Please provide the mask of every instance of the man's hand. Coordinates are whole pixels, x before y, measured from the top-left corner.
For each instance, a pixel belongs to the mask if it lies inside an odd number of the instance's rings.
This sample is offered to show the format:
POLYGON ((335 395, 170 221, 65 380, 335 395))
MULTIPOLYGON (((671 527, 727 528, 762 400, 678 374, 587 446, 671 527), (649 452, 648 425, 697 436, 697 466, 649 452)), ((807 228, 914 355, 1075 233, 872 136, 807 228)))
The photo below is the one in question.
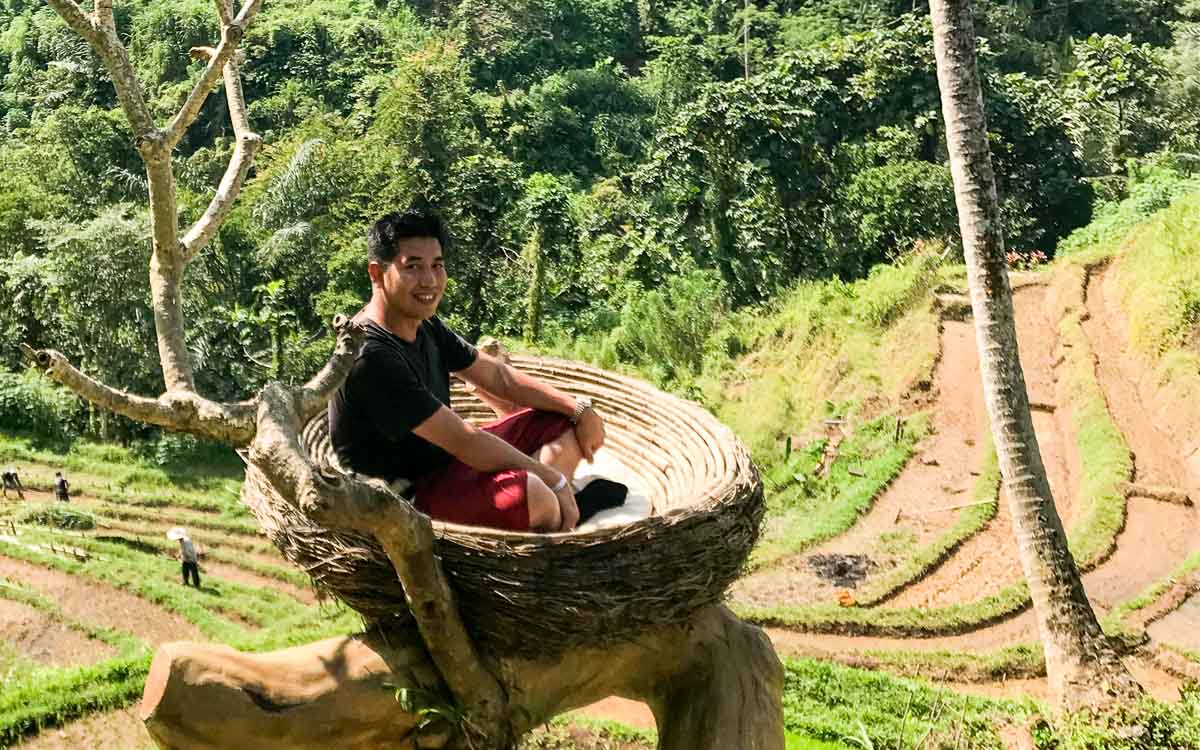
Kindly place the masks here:
POLYGON ((592 462, 597 451, 602 447, 605 440, 605 428, 603 419, 593 407, 585 410, 578 420, 575 426, 575 434, 583 456, 588 462, 592 462))
POLYGON ((574 490, 569 480, 562 489, 555 493, 560 505, 561 519, 561 525, 559 531, 566 532, 572 531, 576 526, 580 516, 580 512, 574 496, 574 490))

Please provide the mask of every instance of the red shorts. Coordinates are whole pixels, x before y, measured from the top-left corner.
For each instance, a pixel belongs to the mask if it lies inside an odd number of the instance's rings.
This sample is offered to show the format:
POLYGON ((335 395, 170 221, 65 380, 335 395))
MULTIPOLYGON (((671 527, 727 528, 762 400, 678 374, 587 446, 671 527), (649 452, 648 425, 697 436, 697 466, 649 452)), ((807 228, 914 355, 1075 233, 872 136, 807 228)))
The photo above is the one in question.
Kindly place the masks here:
MULTIPOLYGON (((448 465, 415 481, 415 506, 434 519, 465 525, 480 526, 516 531, 529 531, 530 523, 527 501, 527 472, 523 470, 506 470, 498 472, 480 472, 457 459, 448 465)), ((480 428, 499 437, 524 453, 531 455, 566 432, 572 425, 567 417, 556 413, 524 409, 480 428)))

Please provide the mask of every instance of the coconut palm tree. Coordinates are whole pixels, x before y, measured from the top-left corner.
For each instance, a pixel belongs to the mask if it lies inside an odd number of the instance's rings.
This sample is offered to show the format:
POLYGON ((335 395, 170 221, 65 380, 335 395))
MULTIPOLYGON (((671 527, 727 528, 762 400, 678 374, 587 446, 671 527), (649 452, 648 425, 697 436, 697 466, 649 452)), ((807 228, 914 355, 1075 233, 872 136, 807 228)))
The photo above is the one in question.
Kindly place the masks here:
POLYGON ((1053 500, 1031 418, 1028 395, 1019 359, 1012 300, 994 174, 990 155, 976 57, 976 42, 969 0, 930 0, 940 93, 979 350, 984 393, 1022 563, 1041 634, 1052 694, 1061 710, 1102 706, 1140 694, 1138 686, 1101 630, 1086 595, 1053 500))

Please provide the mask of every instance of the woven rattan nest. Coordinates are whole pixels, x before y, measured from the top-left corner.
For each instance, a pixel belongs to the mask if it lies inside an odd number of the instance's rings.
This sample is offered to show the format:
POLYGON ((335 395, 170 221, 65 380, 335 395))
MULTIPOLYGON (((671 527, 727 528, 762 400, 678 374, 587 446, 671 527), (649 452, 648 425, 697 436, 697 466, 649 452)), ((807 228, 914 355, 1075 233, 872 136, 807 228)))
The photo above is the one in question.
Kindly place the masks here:
MULTIPOLYGON (((719 601, 740 572, 758 535, 763 512, 762 485, 742 444, 706 410, 638 381, 582 364, 514 355, 510 364, 568 392, 590 395, 608 423, 606 448, 646 482, 653 510, 649 517, 620 527, 553 535, 515 533, 434 522, 438 555, 456 594, 465 624, 480 644, 494 653, 535 656, 577 645, 601 645, 626 638, 649 626, 685 621, 695 610, 719 601)), ((328 592, 375 623, 409 618, 403 590, 383 549, 369 536, 319 527, 286 502, 251 463, 241 495, 276 547, 310 576, 318 590, 328 592)), ((304 428, 303 444, 312 459, 327 462, 331 455, 326 417, 322 414, 304 428)), ((481 423, 496 418, 492 411, 464 390, 455 389, 452 405, 461 416, 481 423)))

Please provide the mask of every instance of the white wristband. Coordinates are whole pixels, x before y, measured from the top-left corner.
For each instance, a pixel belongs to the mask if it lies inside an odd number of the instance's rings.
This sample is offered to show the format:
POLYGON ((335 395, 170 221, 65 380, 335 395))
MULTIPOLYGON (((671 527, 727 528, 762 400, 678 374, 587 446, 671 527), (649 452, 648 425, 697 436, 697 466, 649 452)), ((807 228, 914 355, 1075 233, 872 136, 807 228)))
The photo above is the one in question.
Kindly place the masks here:
POLYGON ((566 487, 567 483, 567 479, 565 474, 560 473, 560 478, 558 482, 551 488, 552 492, 557 493, 566 487))

